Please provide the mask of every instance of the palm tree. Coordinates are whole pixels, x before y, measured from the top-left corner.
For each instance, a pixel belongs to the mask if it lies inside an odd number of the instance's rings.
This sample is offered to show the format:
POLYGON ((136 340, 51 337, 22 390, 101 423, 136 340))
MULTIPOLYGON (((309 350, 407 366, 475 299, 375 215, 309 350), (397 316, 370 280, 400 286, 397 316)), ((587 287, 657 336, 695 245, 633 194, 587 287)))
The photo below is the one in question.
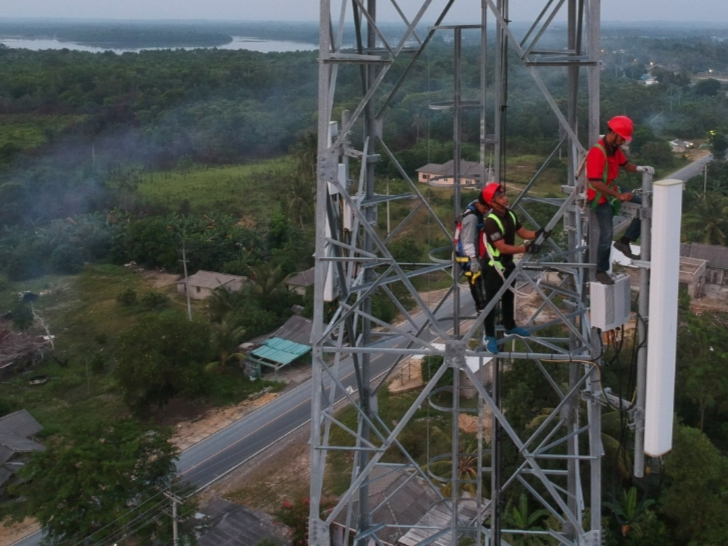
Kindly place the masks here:
POLYGON ((312 217, 313 215, 315 192, 315 182, 311 179, 303 177, 299 173, 289 177, 284 188, 284 193, 286 200, 286 208, 290 218, 298 218, 301 228, 304 229, 304 221, 312 217))
POLYGON ((245 334, 245 329, 235 325, 230 314, 226 314, 220 322, 212 324, 212 344, 218 356, 218 361, 221 368, 225 366, 227 362, 233 358, 241 358, 245 356, 237 352, 237 347, 245 334))
POLYGON ((726 233, 728 233, 728 221, 725 216, 728 212, 728 198, 716 193, 709 193, 702 199, 698 200, 694 209, 684 214, 683 219, 686 232, 693 235, 695 239, 702 243, 716 245, 724 245, 726 241, 726 233))
MULTIPOLYGON (((478 491, 477 479, 478 473, 477 440, 474 438, 470 438, 458 447, 457 462, 457 478, 461 483, 459 488, 476 498, 478 491)), ((449 480, 452 476, 452 458, 447 457, 427 464, 427 469, 431 475, 444 480, 449 480)), ((481 496, 486 498, 490 497, 490 479, 483 479, 481 487, 481 496)), ((481 463, 481 471, 490 465, 490 450, 483 450, 483 459, 481 463)), ((447 497, 452 495, 452 481, 448 481, 441 489, 442 494, 447 497)), ((433 427, 432 435, 444 434, 438 427, 433 427)))
MULTIPOLYGON (((504 518, 505 523, 514 529, 530 531, 544 529, 537 523, 549 514, 548 510, 542 508, 538 509, 533 512, 529 512, 528 501, 526 495, 522 493, 519 498, 519 502, 518 507, 513 506, 511 500, 506 507, 504 518)), ((517 535, 507 535, 507 541, 514 546, 543 546, 545 543, 540 536, 532 535, 517 535)))
POLYGON ((643 532, 641 527, 641 523, 648 514, 647 508, 656 501, 649 499, 639 502, 637 500, 637 490, 634 486, 627 490, 622 491, 622 498, 616 502, 605 502, 604 505, 611 510, 620 525, 620 529, 623 537, 626 537, 632 530, 638 536, 642 536, 643 532))
MULTIPOLYGON (((632 464, 632 460, 629 451, 622 443, 620 439, 622 427, 619 411, 613 411, 602 415, 602 428, 601 439, 605 454, 604 458, 609 461, 616 461, 616 469, 620 477, 625 480, 631 478, 632 464)), ((543 408, 541 413, 532 419, 527 425, 526 429, 537 429, 553 411, 553 408, 543 408)), ((580 418, 582 421, 586 420, 586 415, 582 414, 580 418)), ((583 414, 585 408, 581 406, 580 410, 583 414)))
POLYGON ((280 265, 277 266, 267 262, 256 266, 249 266, 249 278, 252 284, 252 288, 251 292, 264 300, 268 298, 272 293, 279 289, 285 276, 280 265))
POLYGON ((238 293, 222 288, 216 288, 207 299, 207 310, 209 317, 212 322, 219 323, 237 307, 239 298, 238 293))

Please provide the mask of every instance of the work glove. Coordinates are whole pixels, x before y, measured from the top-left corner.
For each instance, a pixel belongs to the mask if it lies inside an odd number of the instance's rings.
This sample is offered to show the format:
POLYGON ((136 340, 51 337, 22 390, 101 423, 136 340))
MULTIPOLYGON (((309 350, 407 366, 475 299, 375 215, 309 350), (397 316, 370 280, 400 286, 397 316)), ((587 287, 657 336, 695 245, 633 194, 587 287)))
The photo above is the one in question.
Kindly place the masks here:
POLYGON ((637 172, 646 173, 653 175, 655 174, 655 169, 651 166, 637 166, 636 170, 637 172))
POLYGON ((549 238, 552 232, 551 230, 546 230, 543 227, 538 229, 535 233, 535 235, 536 235, 534 240, 538 240, 540 236, 544 236, 542 241, 544 241, 549 238))
POLYGON ((538 244, 533 241, 526 241, 525 244, 526 249, 526 253, 535 255, 539 253, 541 249, 541 244, 538 244))
POLYGON ((481 267, 479 262, 476 258, 472 257, 469 261, 469 270, 473 276, 481 272, 481 267))

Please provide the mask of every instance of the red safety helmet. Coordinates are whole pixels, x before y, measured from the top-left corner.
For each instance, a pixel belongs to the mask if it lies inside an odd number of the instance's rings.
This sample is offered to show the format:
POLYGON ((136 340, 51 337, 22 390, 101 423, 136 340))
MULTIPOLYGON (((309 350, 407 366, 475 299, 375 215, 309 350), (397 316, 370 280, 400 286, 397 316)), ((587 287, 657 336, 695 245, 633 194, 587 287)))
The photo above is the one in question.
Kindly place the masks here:
POLYGON ((499 190, 506 191, 501 184, 497 182, 491 182, 485 186, 481 193, 479 197, 480 201, 487 205, 487 206, 491 206, 491 202, 494 196, 499 190))
POLYGON ((615 133, 623 138, 626 142, 630 142, 632 140, 633 128, 633 122, 628 116, 619 115, 614 117, 607 122, 607 126, 615 133))

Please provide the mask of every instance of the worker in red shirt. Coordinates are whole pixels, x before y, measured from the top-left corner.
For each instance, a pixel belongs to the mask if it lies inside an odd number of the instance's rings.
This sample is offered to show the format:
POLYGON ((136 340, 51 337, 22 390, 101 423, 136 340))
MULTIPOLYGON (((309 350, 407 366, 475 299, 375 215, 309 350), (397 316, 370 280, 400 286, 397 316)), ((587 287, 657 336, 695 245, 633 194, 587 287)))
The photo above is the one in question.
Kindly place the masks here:
MULTIPOLYGON (((606 134, 588 153, 586 163, 586 170, 588 182, 587 197, 589 204, 595 211, 599 227, 599 236, 597 254, 597 266, 596 281, 609 285, 615 284, 608 272, 610 268, 610 255, 613 238, 613 217, 620 203, 626 201, 641 204, 641 197, 631 192, 624 192, 614 183, 619 174, 620 167, 629 172, 648 172, 654 175, 654 168, 647 166, 638 166, 628 161, 620 147, 631 141, 633 132, 633 122, 629 117, 620 115, 609 120, 607 124, 608 130, 606 134)), ((614 244, 615 248, 631 259, 639 259, 631 252, 630 243, 638 239, 640 235, 640 220, 636 217, 630 224, 623 237, 614 244)))

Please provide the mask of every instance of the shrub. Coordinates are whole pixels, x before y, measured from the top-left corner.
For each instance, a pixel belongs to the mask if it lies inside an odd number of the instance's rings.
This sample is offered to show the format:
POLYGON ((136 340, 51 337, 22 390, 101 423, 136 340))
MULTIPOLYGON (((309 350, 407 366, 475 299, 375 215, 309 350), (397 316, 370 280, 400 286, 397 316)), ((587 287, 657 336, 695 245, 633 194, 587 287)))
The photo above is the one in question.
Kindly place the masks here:
POLYGON ((156 292, 148 292, 141 300, 141 304, 145 309, 153 310, 164 305, 168 302, 168 298, 163 294, 156 292))
MULTIPOLYGON (((286 500, 275 514, 277 520, 286 525, 291 529, 290 534, 292 546, 308 546, 308 527, 310 500, 305 497, 292 501, 286 500)), ((321 511, 320 515, 323 520, 327 511, 334 506, 333 502, 322 499, 320 506, 321 511)))
POLYGON ((104 355, 103 350, 99 350, 94 353, 89 362, 89 368, 93 374, 103 374, 106 370, 106 359, 104 355))
MULTIPOLYGON (((443 363, 443 357, 437 355, 422 357, 421 364, 421 372, 423 380, 427 382, 432 378, 443 363)), ((445 371, 445 372, 438 382, 437 386, 439 387, 451 385, 453 384, 453 372, 451 368, 445 371)))
POLYGON ((84 253, 82 249, 71 245, 63 244, 54 249, 50 257, 51 263, 54 269, 59 272, 71 274, 77 273, 83 266, 85 259, 84 253))
POLYGON ((128 288, 117 295, 116 300, 119 303, 126 306, 131 306, 137 303, 137 295, 134 289, 128 288))
POLYGON ((33 324, 34 319, 31 307, 27 303, 18 302, 12 310, 12 318, 13 324, 18 330, 25 331, 33 324))

